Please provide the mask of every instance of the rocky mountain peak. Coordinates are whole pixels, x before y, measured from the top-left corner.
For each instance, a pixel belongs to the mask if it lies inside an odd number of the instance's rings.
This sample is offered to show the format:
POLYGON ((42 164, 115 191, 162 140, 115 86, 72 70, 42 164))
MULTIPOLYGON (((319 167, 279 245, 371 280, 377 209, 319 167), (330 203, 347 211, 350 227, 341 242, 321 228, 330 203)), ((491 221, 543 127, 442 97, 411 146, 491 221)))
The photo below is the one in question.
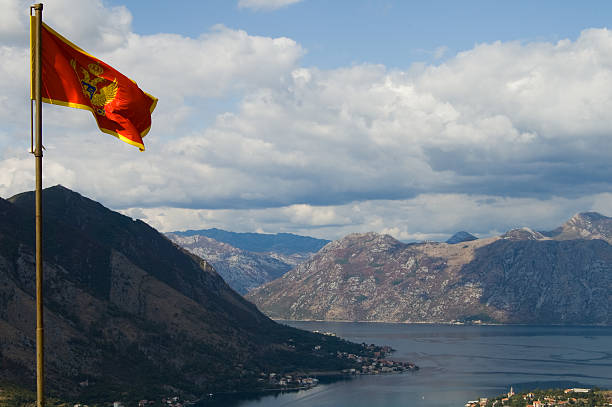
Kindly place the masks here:
POLYGON ((463 242, 477 240, 478 238, 469 233, 465 231, 459 231, 446 241, 446 243, 451 244, 455 244, 463 242))
POLYGON ((501 236, 502 239, 513 240, 517 241, 520 240, 541 240, 546 238, 542 233, 535 231, 527 227, 512 229, 507 232, 501 236))
POLYGON ((555 240, 592 239, 600 239, 612 244, 612 218, 608 217, 596 212, 583 212, 575 215, 563 225, 550 233, 555 240))
MULTIPOLYGON (((54 200, 62 198, 65 200, 68 199, 81 199, 90 201, 95 202, 84 197, 80 194, 58 183, 57 185, 45 188, 44 189, 44 194, 54 200)), ((24 201, 29 199, 33 196, 34 192, 32 190, 27 192, 19 193, 8 199, 8 201, 14 204, 17 204, 24 201)))
POLYGON ((353 247, 369 248, 369 250, 380 251, 385 251, 391 248, 403 244, 391 236, 386 234, 382 234, 374 232, 368 232, 366 233, 352 233, 338 240, 332 242, 323 247, 319 253, 322 253, 346 249, 353 247))
POLYGON ((369 232, 365 233, 353 233, 340 240, 358 241, 372 245, 383 244, 388 244, 393 245, 401 242, 387 234, 383 234, 375 232, 369 232))
POLYGON ((581 228, 590 231, 601 229, 603 228, 612 226, 612 218, 607 217, 599 213, 595 212, 585 212, 574 215, 565 225, 581 228))

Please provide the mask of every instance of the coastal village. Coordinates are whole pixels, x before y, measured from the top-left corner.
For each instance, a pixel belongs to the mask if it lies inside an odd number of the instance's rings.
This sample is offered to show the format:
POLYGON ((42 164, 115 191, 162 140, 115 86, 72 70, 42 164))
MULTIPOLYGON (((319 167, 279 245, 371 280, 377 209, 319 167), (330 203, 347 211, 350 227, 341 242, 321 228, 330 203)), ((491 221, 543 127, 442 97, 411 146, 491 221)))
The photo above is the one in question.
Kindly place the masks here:
POLYGON ((612 406, 612 391, 603 391, 598 389, 580 388, 574 388, 547 390, 537 390, 520 393, 515 393, 512 387, 508 393, 492 399, 482 397, 477 400, 468 401, 464 407, 500 407, 504 406, 515 407, 553 407, 576 406, 603 407, 612 406))
POLYGON ((350 359, 355 361, 361 365, 361 368, 354 368, 341 370, 343 374, 354 375, 366 375, 392 373, 402 373, 404 372, 418 370, 418 366, 408 362, 401 362, 385 359, 381 357, 367 358, 344 352, 338 352, 338 357, 350 359))
MULTIPOLYGON (((340 376, 373 375, 382 374, 401 373, 420 369, 414 363, 388 360, 384 358, 394 350, 388 346, 379 347, 375 345, 369 345, 363 344, 364 350, 371 353, 372 357, 364 356, 351 353, 337 351, 336 356, 340 359, 347 359, 355 363, 357 367, 344 369, 338 372, 329 373, 325 376, 340 376)), ((290 390, 307 389, 318 385, 319 381, 317 378, 295 374, 282 374, 273 372, 266 374, 261 372, 258 382, 262 384, 267 384, 267 390, 290 390)), ((329 336, 336 336, 335 333, 314 331, 316 333, 329 336)), ((321 346, 317 344, 314 348, 315 351, 321 350, 321 346)))

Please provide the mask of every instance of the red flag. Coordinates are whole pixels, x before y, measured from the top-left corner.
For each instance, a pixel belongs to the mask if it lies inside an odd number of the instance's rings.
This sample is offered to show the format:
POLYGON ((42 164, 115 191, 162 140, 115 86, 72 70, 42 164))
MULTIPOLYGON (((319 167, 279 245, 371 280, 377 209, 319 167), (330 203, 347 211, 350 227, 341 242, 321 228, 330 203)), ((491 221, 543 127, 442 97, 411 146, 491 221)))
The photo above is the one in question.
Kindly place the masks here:
MULTIPOLYGON (((88 110, 92 112, 101 131, 115 136, 123 141, 135 146, 144 151, 143 137, 148 133, 151 125, 151 115, 157 103, 157 99, 141 90, 136 83, 99 59, 87 53, 42 22, 41 36, 42 40, 42 102, 88 110)), ((34 53, 34 36, 31 34, 31 49, 34 53)), ((30 27, 34 27, 35 22, 33 19, 30 27)))

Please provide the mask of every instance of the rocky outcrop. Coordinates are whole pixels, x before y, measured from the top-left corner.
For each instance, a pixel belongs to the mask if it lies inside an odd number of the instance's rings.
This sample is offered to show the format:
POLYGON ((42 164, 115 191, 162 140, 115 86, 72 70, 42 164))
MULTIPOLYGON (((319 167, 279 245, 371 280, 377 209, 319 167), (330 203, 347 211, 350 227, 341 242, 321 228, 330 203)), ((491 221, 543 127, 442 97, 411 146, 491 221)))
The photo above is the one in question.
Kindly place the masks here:
POLYGON ((599 237, 606 236, 607 217, 581 214, 571 219, 589 219, 588 223, 571 221, 572 232, 587 238, 566 240, 568 234, 558 233, 551 238, 527 228, 511 230, 503 236, 462 242, 458 244, 434 243, 404 244, 389 236, 372 233, 351 235, 327 245, 314 257, 278 279, 251 292, 246 297, 272 318, 300 319, 405 322, 428 322, 475 321, 509 323, 570 324, 612 324, 612 245, 599 237))
POLYGON ((478 301, 485 307, 490 318, 495 321, 519 323, 560 324, 612 324, 612 246, 601 240, 570 240, 558 241, 550 240, 534 241, 530 240, 516 241, 499 240, 478 250, 474 260, 462 268, 460 285, 477 285, 482 289, 478 301))

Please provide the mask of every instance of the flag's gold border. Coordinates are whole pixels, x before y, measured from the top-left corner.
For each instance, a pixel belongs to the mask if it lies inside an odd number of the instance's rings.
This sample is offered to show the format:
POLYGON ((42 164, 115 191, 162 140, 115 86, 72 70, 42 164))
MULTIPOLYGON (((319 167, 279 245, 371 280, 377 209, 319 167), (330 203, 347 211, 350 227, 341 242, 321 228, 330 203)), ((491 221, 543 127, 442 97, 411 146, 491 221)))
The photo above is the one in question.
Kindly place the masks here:
MULTIPOLYGON (((34 57, 35 39, 34 34, 35 20, 36 16, 31 16, 30 23, 30 41, 31 63, 31 98, 32 100, 34 91, 33 87, 34 65, 34 57)), ((99 61, 102 62, 100 59, 88 53, 58 33, 42 21, 42 26, 66 44, 79 52, 99 61)), ((81 109, 91 111, 95 118, 95 111, 89 106, 81 104, 46 98, 42 98, 42 101, 46 103, 81 109)), ((143 152, 145 149, 143 144, 132 140, 114 131, 100 127, 98 128, 103 132, 112 135, 125 142, 131 145, 138 147, 143 152)), ((152 100, 150 108, 150 113, 152 113, 156 107, 158 100, 157 98, 143 91, 144 94, 152 100)), ((151 126, 139 133, 141 138, 144 138, 150 130, 151 126)), ((128 79, 137 85, 137 83, 130 78, 128 79)))

